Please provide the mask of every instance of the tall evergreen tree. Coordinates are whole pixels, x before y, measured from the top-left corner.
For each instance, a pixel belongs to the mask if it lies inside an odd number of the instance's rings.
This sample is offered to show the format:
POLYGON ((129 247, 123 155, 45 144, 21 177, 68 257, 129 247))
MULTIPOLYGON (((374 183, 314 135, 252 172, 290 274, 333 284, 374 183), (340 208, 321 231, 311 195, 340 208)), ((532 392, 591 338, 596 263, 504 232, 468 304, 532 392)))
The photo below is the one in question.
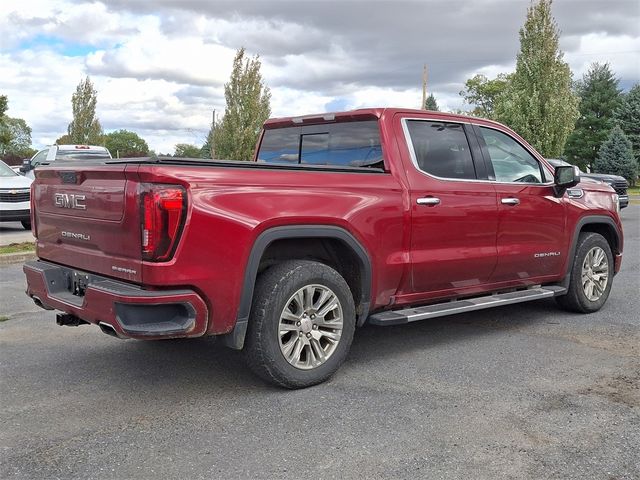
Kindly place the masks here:
POLYGON ((623 97, 620 107, 615 113, 615 118, 617 123, 621 128, 632 144, 634 156, 640 172, 640 84, 636 83, 623 97))
POLYGON ((626 136, 620 127, 616 125, 611 130, 607 138, 601 146, 597 157, 593 165, 595 172, 600 173, 620 175, 626 178, 633 186, 638 174, 637 164, 633 155, 631 142, 626 136))
POLYGON ((440 110, 435 97, 432 93, 426 99, 424 108, 427 110, 435 111, 439 111, 440 110))
POLYGON ((80 81, 75 92, 72 96, 72 104, 73 118, 68 127, 68 133, 71 143, 82 144, 100 145, 104 142, 102 128, 96 115, 97 93, 88 75, 85 80, 80 81))
POLYGON ((593 63, 578 84, 576 89, 580 99, 579 109, 580 115, 565 147, 565 156, 572 163, 580 166, 580 168, 592 167, 601 145, 607 137, 614 123, 614 113, 620 106, 621 98, 618 80, 611 71, 608 64, 593 63))
POLYGON ((269 88, 265 86, 260 71, 261 63, 258 56, 251 58, 245 58, 245 50, 242 48, 237 51, 234 61, 230 81, 225 84, 225 95, 226 105, 225 114, 221 122, 213 130, 213 141, 216 157, 221 159, 242 160, 252 160, 258 136, 263 123, 270 115, 270 100, 271 96, 269 88))
POLYGON ((578 115, 578 99, 571 89, 572 78, 569 66, 563 59, 563 54, 559 48, 559 29, 551 13, 552 0, 540 0, 529 7, 524 25, 520 31, 520 51, 517 57, 516 69, 496 107, 496 118, 517 131, 533 145, 542 154, 549 157, 558 157, 563 151, 567 138, 573 129, 578 115))

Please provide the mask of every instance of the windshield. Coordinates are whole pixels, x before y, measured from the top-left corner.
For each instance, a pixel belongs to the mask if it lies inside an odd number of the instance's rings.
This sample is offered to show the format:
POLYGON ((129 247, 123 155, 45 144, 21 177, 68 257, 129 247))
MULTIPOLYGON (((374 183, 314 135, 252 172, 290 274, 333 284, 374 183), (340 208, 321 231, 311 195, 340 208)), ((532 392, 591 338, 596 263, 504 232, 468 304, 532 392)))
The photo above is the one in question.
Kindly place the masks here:
POLYGON ((11 169, 8 165, 1 161, 0 162, 0 177, 12 177, 18 175, 18 174, 11 169))

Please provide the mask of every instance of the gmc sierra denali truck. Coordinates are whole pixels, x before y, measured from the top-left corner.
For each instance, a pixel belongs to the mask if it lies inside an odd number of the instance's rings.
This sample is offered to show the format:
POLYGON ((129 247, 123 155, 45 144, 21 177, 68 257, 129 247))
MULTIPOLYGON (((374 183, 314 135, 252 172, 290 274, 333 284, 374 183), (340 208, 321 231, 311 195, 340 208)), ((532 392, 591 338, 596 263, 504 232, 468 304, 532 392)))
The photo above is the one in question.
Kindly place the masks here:
POLYGON ((574 166, 551 167, 530 145, 508 128, 492 121, 434 112, 383 108, 268 120, 264 125, 253 162, 212 161, 169 158, 105 160, 95 164, 58 162, 38 169, 32 188, 32 224, 39 260, 25 264, 28 295, 42 308, 59 310, 58 325, 97 324, 104 332, 117 338, 158 339, 215 335, 232 348, 246 350, 249 365, 263 378, 283 387, 298 388, 317 384, 332 375, 346 358, 356 328, 366 324, 393 325, 554 296, 561 307, 584 313, 595 312, 604 305, 622 260, 623 238, 617 194, 605 183, 582 183, 574 166))

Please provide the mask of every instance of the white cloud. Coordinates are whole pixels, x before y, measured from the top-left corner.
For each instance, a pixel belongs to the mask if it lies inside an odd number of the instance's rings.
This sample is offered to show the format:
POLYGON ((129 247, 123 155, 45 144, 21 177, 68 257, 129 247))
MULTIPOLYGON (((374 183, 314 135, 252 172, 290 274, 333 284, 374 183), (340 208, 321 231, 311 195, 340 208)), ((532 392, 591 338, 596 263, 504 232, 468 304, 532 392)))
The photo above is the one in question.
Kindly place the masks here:
POLYGON ((569 63, 576 79, 580 78, 588 69, 592 62, 609 63, 612 70, 617 77, 628 83, 640 81, 640 35, 635 37, 624 35, 611 36, 601 32, 587 34, 580 37, 578 51, 567 52, 565 58, 569 63))

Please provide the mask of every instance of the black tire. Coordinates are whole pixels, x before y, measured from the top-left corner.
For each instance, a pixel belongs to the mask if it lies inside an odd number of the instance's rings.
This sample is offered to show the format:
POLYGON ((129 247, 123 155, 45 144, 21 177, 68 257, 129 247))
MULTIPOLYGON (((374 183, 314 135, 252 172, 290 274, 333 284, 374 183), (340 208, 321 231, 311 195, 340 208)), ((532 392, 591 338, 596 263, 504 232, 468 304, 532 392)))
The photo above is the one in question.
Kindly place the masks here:
POLYGON ((29 230, 31 230, 31 221, 29 220, 22 220, 21 223, 24 229, 29 230))
POLYGON ((579 236, 573 261, 570 273, 571 275, 567 294, 556 298, 558 305, 564 309, 569 311, 581 313, 590 313, 598 311, 605 303, 609 295, 612 283, 614 270, 614 261, 610 246, 606 240, 602 235, 591 232, 582 232, 579 236), (606 260, 608 269, 608 275, 605 286, 602 292, 596 300, 590 299, 585 292, 582 279, 582 269, 586 256, 595 248, 599 248, 603 250, 606 256, 606 260))
MULTIPOLYGON (((245 352, 250 368, 259 376, 265 380, 276 385, 292 389, 308 387, 323 382, 333 375, 344 361, 351 345, 355 328, 355 307, 351 292, 345 280, 333 269, 319 262, 300 260, 282 262, 270 268, 260 275, 256 285, 245 345, 245 352), (304 287, 328 289, 337 299, 342 310, 342 331, 335 347, 328 345, 328 349, 334 348, 322 364, 305 370, 296 367, 286 359, 281 346, 281 341, 287 337, 281 333, 281 316, 286 308, 291 308, 294 294, 304 287)), ((290 340, 295 343, 296 334, 302 336, 303 332, 291 332, 290 340)), ((318 328, 314 323, 313 328, 318 332, 318 328)), ((315 358, 315 351, 311 356, 315 358)), ((303 335, 309 336, 309 332, 303 335)))

